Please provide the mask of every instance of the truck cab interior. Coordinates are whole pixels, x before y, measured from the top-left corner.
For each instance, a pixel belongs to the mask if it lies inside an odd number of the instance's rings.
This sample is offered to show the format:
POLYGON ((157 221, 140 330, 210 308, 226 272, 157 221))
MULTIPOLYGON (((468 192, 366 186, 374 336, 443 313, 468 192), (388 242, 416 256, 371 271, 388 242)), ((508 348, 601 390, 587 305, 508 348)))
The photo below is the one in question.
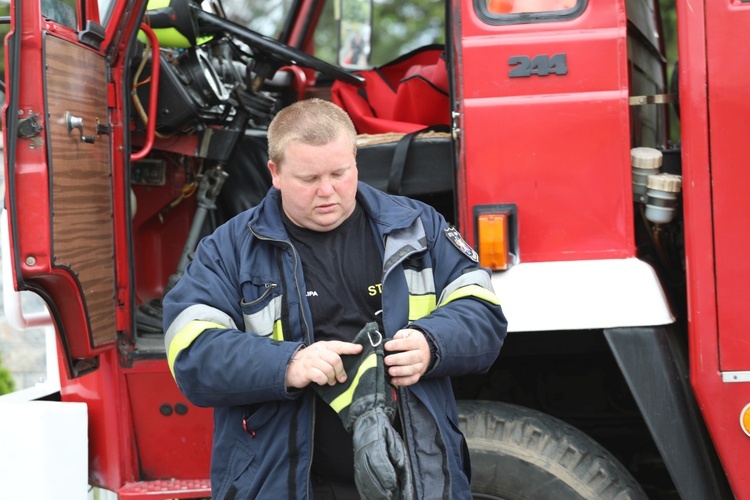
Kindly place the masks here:
MULTIPOLYGON (((275 38, 290 40, 292 26, 274 26, 273 20, 285 14, 285 2, 275 2, 264 15, 244 21, 230 18, 232 3, 173 0, 162 6, 146 10, 142 31, 133 47, 129 79, 133 88, 130 113, 132 150, 138 151, 130 169, 130 200, 137 328, 133 357, 157 355, 162 336, 160 300, 181 274, 200 238, 233 216, 257 204, 271 186, 265 130, 276 112, 287 104, 304 97, 319 97, 336 102, 349 112, 360 134, 357 157, 360 180, 385 191, 416 197, 434 205, 450 221, 454 221, 454 155, 450 130, 449 78, 442 29, 426 30, 423 45, 396 47, 391 59, 373 69, 371 3, 349 0, 342 3, 342 16, 335 21, 331 2, 319 13, 316 32, 299 34, 297 45, 304 47, 314 45, 328 62, 275 38)), ((441 29, 444 19, 431 19, 441 29)))

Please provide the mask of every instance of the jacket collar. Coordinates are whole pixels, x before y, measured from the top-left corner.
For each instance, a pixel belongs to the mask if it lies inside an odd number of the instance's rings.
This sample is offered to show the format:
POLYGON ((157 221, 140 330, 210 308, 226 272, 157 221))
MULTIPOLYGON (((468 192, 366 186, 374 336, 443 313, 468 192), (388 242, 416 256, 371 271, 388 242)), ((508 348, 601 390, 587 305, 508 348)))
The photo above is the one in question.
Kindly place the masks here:
MULTIPOLYGON (((382 241, 382 237, 396 230, 405 229, 412 225, 421 212, 397 198, 388 195, 362 182, 359 182, 356 198, 363 207, 382 241)), ((281 218, 281 192, 273 186, 260 203, 253 210, 247 225, 250 230, 256 234, 265 238, 287 241, 288 237, 281 218)))
POLYGON ((386 194, 362 182, 358 183, 357 199, 363 206, 371 221, 377 226, 377 230, 380 235, 386 235, 395 230, 401 229, 405 229, 412 225, 420 212, 400 199, 386 194))
POLYGON ((258 236, 269 239, 287 241, 288 237, 282 221, 281 210, 281 192, 272 186, 266 195, 257 206, 251 209, 251 215, 247 225, 248 229, 258 236))

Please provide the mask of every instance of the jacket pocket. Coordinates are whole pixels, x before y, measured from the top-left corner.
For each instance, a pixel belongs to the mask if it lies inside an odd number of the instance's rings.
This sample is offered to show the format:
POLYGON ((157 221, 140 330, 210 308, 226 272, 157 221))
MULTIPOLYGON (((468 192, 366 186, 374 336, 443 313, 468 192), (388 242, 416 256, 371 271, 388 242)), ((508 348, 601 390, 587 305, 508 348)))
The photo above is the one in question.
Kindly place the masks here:
POLYGON ((460 429, 457 420, 457 412, 448 405, 446 409, 446 414, 448 422, 453 432, 459 454, 457 458, 460 460, 459 464, 470 483, 471 478, 471 465, 468 444, 464 435, 460 429))
POLYGON ((239 485, 241 477, 243 482, 250 476, 254 476, 252 469, 257 469, 257 464, 254 464, 255 455, 243 442, 236 442, 233 447, 227 462, 227 467, 220 486, 212 492, 212 497, 218 499, 229 500, 237 498, 243 498, 237 495, 243 490, 239 485))
POLYGON ((278 340, 283 340, 281 333, 281 323, 282 295, 276 283, 269 282, 260 285, 249 282, 242 284, 243 298, 241 305, 245 331, 261 336, 274 338, 278 340))
POLYGON ((247 407, 243 415, 243 425, 246 431, 253 437, 255 437, 255 433, 268 422, 277 414, 279 407, 278 402, 269 402, 247 407))
POLYGON ((264 426, 278 413, 279 405, 276 401, 256 405, 248 406, 243 413, 243 424, 246 434, 239 434, 240 438, 233 440, 220 488, 213 492, 213 498, 225 500, 252 498, 262 482, 257 477, 261 465, 256 457, 262 454, 268 440, 264 440, 262 435, 258 436, 258 434, 265 431, 264 426), (255 440, 256 435, 261 441, 255 440))

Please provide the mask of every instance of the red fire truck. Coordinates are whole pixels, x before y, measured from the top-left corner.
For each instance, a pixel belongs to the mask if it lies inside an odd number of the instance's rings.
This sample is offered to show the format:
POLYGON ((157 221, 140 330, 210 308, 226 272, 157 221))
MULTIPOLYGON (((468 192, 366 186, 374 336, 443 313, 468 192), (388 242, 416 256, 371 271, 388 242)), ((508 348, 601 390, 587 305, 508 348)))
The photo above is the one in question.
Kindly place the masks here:
POLYGON ((167 368, 159 305, 164 293, 183 271, 201 237, 233 215, 255 204, 269 187, 265 130, 274 113, 292 101, 312 96, 333 100, 349 111, 363 135, 358 155, 359 178, 383 190, 427 200, 457 227, 493 272, 493 282, 510 323, 506 345, 490 373, 453 381, 472 458, 472 488, 477 498, 750 498, 750 339, 750 315, 747 311, 750 232, 742 229, 750 204, 742 186, 750 179, 739 145, 750 133, 743 109, 748 109, 750 1, 676 0, 678 55, 669 86, 664 34, 657 0, 450 0, 446 2, 375 0, 205 0, 14 0, 6 19, 3 127, 7 210, 13 286, 44 298, 57 332, 62 401, 87 404, 90 484, 131 499, 210 497, 211 409, 192 406, 178 390, 167 368))

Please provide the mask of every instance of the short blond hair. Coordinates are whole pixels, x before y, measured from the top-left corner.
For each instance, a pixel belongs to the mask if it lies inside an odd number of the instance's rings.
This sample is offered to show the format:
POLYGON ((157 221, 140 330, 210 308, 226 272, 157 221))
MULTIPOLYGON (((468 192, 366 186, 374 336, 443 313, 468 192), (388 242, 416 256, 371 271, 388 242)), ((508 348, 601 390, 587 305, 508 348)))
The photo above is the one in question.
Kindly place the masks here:
POLYGON ((331 102, 316 98, 311 98, 296 102, 282 109, 274 118, 268 128, 268 145, 269 159, 279 167, 283 161, 285 149, 289 143, 294 142, 315 146, 327 144, 337 139, 344 133, 351 140, 352 148, 356 152, 356 130, 348 114, 342 109, 331 102))

